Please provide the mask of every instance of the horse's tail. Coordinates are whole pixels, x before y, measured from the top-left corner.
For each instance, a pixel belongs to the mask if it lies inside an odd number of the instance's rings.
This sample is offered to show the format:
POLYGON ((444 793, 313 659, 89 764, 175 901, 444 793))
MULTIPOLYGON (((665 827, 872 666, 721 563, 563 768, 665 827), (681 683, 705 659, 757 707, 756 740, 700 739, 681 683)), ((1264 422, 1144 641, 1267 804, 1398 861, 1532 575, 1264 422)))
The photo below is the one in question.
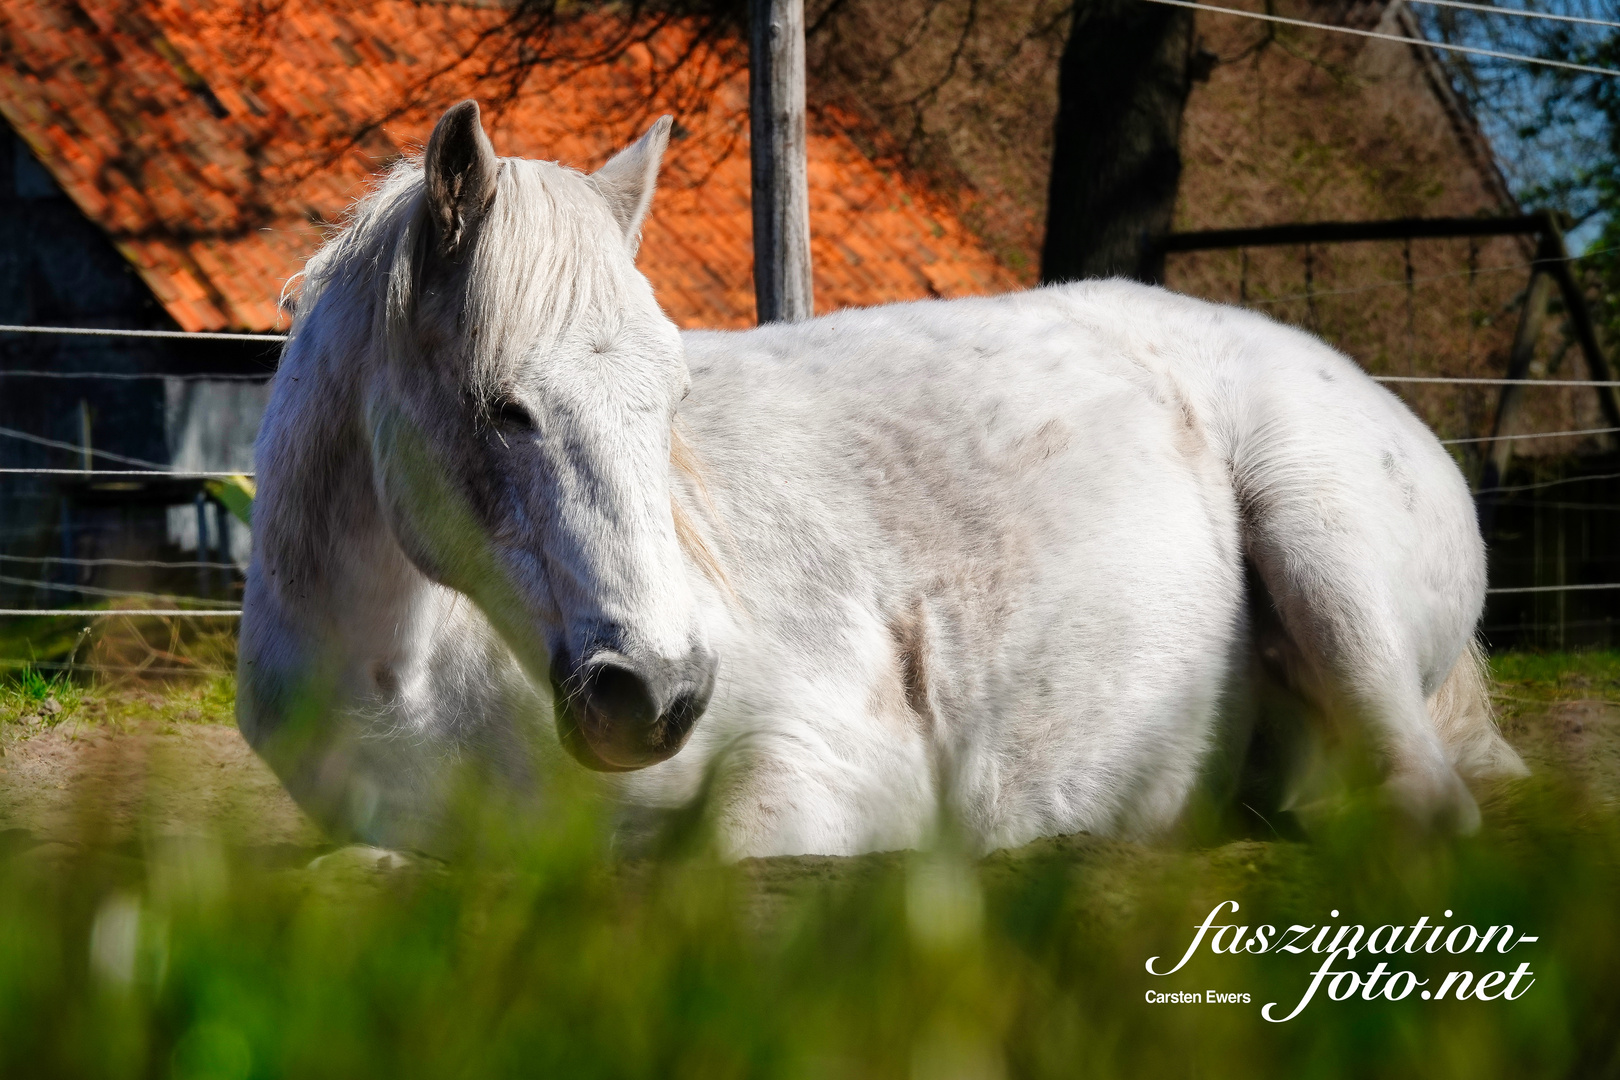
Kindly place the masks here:
POLYGON ((1471 640, 1443 684, 1428 700, 1429 713, 1459 775, 1469 780, 1490 780, 1529 776, 1529 770, 1498 729, 1488 695, 1486 659, 1477 640, 1471 640))

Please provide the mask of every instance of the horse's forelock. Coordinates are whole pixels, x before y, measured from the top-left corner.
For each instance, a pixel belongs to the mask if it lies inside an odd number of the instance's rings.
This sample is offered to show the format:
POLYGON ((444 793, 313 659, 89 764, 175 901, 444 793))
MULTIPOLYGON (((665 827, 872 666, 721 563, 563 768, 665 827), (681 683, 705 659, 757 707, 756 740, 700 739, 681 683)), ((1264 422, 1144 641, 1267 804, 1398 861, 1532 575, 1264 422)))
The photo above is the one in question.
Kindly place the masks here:
MULTIPOLYGON (((462 347, 456 357, 470 386, 492 388, 511 376, 510 367, 529 354, 543 354, 573 332, 622 315, 621 309, 633 299, 624 285, 635 270, 604 205, 578 172, 550 163, 505 158, 497 177, 495 199, 462 263, 441 269, 455 280, 460 303, 458 328, 445 327, 448 336, 459 335, 462 347)), ((440 257, 423 242, 421 172, 413 168, 408 178, 414 199, 397 207, 404 219, 399 228, 370 230, 382 246, 368 262, 384 275, 375 294, 382 322, 375 328, 391 357, 409 362, 420 341, 418 293, 434 270, 428 261, 440 257)))
MULTIPOLYGON (((479 328, 466 357, 474 384, 498 381, 502 366, 532 348, 544 349, 584 321, 615 316, 632 297, 625 284, 634 267, 613 230, 608 210, 578 172, 550 163, 504 158, 497 180, 497 196, 462 269, 464 324, 479 328)), ((433 255, 422 242, 423 173, 420 161, 406 160, 389 169, 351 211, 339 231, 308 260, 298 292, 292 337, 310 332, 317 321, 325 345, 351 355, 381 346, 383 355, 406 360, 417 353, 418 293, 433 255)))
POLYGON ((503 163, 496 197, 468 261, 465 297, 467 325, 478 327, 478 342, 467 359, 473 365, 472 378, 479 383, 496 384, 511 373, 505 369, 529 355, 544 355, 570 337, 622 319, 635 298, 626 284, 636 276, 633 263, 606 205, 580 173, 552 163, 510 159, 503 163))

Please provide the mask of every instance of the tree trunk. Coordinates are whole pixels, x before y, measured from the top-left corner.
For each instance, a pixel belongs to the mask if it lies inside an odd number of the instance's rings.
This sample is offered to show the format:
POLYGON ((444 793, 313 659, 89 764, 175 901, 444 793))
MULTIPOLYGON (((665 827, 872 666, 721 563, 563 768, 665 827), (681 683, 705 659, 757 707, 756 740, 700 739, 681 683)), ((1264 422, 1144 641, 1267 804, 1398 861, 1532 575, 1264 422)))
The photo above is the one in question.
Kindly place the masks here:
POLYGON ((1077 0, 1071 31, 1061 63, 1046 235, 1042 256, 1042 281, 1055 282, 1119 275, 1157 284, 1163 279, 1163 256, 1153 251, 1153 242, 1170 231, 1181 167, 1179 141, 1182 112, 1192 83, 1193 17, 1191 11, 1134 0, 1077 0))
POLYGON ((760 323, 809 319, 813 314, 806 147, 805 34, 803 0, 750 0, 750 109, 754 270, 757 316, 760 323))

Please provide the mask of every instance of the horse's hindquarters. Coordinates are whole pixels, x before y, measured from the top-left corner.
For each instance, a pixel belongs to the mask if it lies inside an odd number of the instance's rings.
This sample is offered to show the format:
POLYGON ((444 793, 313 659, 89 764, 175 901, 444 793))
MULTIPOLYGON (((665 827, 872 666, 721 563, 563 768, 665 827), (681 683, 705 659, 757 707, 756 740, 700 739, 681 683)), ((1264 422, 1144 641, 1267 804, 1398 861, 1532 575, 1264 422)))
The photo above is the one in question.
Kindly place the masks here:
POLYGON ((1218 411, 1243 516, 1244 546, 1263 583, 1288 646, 1287 681, 1320 713, 1365 744, 1387 769, 1389 790, 1419 819, 1466 830, 1478 822, 1478 810, 1458 776, 1427 701, 1443 684, 1467 647, 1482 608, 1485 579, 1484 551, 1465 483, 1452 460, 1420 420, 1348 360, 1299 332, 1249 320, 1227 377, 1238 392, 1227 392, 1218 411))

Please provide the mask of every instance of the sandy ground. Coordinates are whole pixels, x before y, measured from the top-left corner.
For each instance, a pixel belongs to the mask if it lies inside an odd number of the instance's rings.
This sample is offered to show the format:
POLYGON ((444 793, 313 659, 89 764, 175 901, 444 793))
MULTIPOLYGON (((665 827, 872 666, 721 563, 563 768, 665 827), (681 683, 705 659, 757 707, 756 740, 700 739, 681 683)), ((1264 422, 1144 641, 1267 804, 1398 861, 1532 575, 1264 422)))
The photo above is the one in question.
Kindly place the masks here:
MULTIPOLYGON (((128 688, 98 691, 58 715, 22 714, 13 707, 0 712, 0 856, 46 845, 91 843, 119 847, 187 837, 228 836, 273 863, 296 866, 332 848, 319 829, 295 805, 266 766, 251 751, 234 728, 228 696, 215 688, 157 691, 128 688)), ((1620 703, 1587 696, 1579 686, 1554 691, 1561 701, 1515 686, 1498 690, 1503 731, 1535 771, 1553 770, 1568 776, 1600 803, 1620 803, 1620 703)))
POLYGON ((10 849, 47 843, 96 843, 116 846, 186 836, 231 836, 274 861, 307 859, 329 845, 318 828, 299 809, 235 729, 229 703, 202 692, 125 690, 97 692, 57 723, 29 723, 17 714, 0 718, 0 842, 10 849))
POLYGON ((1593 698, 1584 698, 1551 702, 1501 693, 1497 698, 1502 732, 1534 771, 1560 772, 1597 801, 1612 807, 1620 803, 1620 703, 1593 698))

